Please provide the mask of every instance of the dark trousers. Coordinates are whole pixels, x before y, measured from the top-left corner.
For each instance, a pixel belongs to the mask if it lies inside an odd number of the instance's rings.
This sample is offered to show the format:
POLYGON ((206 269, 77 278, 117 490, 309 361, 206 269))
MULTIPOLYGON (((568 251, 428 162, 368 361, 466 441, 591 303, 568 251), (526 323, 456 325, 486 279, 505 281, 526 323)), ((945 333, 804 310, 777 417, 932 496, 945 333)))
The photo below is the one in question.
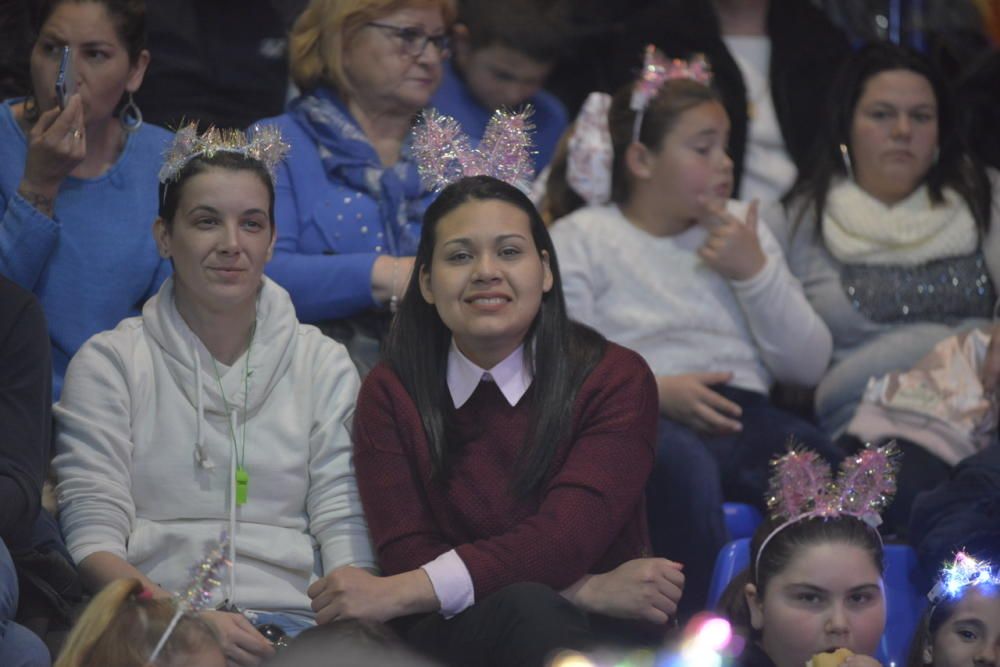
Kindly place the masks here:
POLYGON ((844 455, 819 428, 801 418, 774 407, 766 395, 733 387, 717 385, 711 388, 742 407, 742 432, 722 435, 708 435, 666 418, 660 420, 656 461, 646 491, 652 545, 655 554, 684 564, 685 585, 679 611, 682 617, 704 609, 716 557, 729 538, 725 525, 722 507, 724 501, 748 503, 763 510, 770 472, 769 462, 775 456, 785 452, 790 440, 815 451, 836 465, 844 455))
POLYGON ((586 650, 591 643, 591 627, 587 615, 549 587, 534 583, 519 583, 508 586, 477 602, 471 607, 449 620, 437 613, 403 619, 393 625, 410 644, 447 665, 458 667, 542 667, 550 656, 561 649, 586 650))

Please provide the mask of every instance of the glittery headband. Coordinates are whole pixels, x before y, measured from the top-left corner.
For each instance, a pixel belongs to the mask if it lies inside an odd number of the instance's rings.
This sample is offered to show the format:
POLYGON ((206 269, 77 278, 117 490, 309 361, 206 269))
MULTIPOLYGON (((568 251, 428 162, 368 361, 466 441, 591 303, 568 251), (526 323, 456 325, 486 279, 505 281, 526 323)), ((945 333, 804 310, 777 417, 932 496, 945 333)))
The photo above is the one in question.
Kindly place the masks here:
POLYGON ((176 610, 169 624, 153 650, 148 661, 151 665, 157 659, 182 616, 203 610, 210 604, 213 590, 221 584, 220 571, 231 564, 225 554, 229 545, 229 538, 224 532, 216 543, 209 549, 205 556, 191 571, 191 579, 187 587, 181 592, 175 595, 176 610))
POLYGON ((269 174, 273 182, 276 167, 286 155, 290 147, 282 138, 280 130, 276 126, 266 125, 254 125, 246 132, 233 129, 220 129, 211 127, 199 136, 196 123, 191 123, 176 132, 174 139, 164 156, 164 161, 158 175, 159 181, 164 184, 175 180, 184 167, 193 159, 200 156, 211 157, 218 153, 234 153, 261 162, 269 174))
POLYGON ((668 60, 653 44, 646 46, 643 65, 640 75, 634 85, 630 102, 630 109, 636 112, 632 136, 633 142, 638 142, 643 118, 649 103, 658 93, 662 86, 668 81, 676 79, 689 79, 707 86, 711 83, 712 75, 711 68, 706 58, 700 54, 694 55, 690 61, 679 59, 668 60))
POLYGON ((770 541, 783 530, 805 519, 850 516, 859 519, 875 530, 881 523, 880 512, 887 506, 895 492, 898 451, 894 442, 877 448, 869 446, 844 460, 835 481, 830 466, 814 452, 795 448, 772 462, 773 472, 766 500, 771 520, 785 520, 768 534, 761 544, 754 565, 755 578, 758 571, 761 557, 770 541))
POLYGON ((954 599, 962 596, 968 588, 984 585, 1000 586, 1000 573, 994 573, 990 562, 976 559, 963 551, 959 551, 955 556, 952 562, 944 565, 939 573, 938 580, 927 596, 932 605, 936 605, 946 599, 954 599))
POLYGON ((477 148, 472 148, 470 140, 455 119, 438 113, 432 109, 424 111, 421 120, 413 131, 413 154, 425 185, 428 189, 437 191, 464 177, 480 175, 490 176, 524 189, 530 184, 534 170, 530 136, 533 126, 529 121, 531 108, 519 112, 495 111, 477 148))

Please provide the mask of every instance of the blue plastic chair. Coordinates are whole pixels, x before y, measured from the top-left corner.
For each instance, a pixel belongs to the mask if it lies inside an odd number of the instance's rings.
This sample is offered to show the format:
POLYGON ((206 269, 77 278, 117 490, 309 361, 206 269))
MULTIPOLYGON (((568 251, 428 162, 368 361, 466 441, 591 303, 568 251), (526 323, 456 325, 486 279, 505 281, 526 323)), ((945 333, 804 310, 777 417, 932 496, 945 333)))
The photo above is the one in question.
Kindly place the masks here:
MULTIPOLYGON (((886 625, 876 657, 885 667, 896 667, 904 665, 911 640, 927 602, 925 592, 920 586, 919 570, 915 551, 907 545, 890 544, 885 546, 885 569, 884 578, 887 616, 886 625)), ((729 543, 721 550, 716 562, 709 592, 709 608, 714 608, 729 582, 747 566, 749 561, 749 538, 744 538, 729 543)))
POLYGON ((731 540, 735 540, 746 537, 751 537, 763 518, 760 512, 752 505, 741 503, 723 503, 725 523, 731 540))

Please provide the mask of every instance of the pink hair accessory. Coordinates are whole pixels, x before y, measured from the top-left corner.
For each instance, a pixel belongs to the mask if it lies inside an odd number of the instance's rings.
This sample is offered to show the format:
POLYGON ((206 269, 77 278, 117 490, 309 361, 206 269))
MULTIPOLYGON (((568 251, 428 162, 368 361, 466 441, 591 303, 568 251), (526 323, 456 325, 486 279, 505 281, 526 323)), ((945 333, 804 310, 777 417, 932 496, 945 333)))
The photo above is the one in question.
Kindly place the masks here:
POLYGON ((421 121, 414 130, 413 154, 425 185, 432 190, 440 190, 463 177, 479 175, 490 176, 524 189, 530 184, 534 169, 530 136, 533 126, 529 121, 531 108, 516 112, 500 110, 495 111, 477 148, 472 148, 470 140, 455 120, 432 109, 424 111, 421 121))
POLYGON ((608 123, 608 114, 612 99, 609 94, 597 92, 591 92, 585 101, 573 125, 573 131, 568 144, 567 173, 567 182, 584 200, 589 205, 602 205, 611 200, 611 175, 613 159, 613 148, 608 123))
POLYGON ((899 453, 894 441, 879 447, 868 445, 858 453, 845 459, 841 465, 835 482, 828 464, 820 459, 815 452, 795 448, 772 462, 774 468, 766 501, 772 519, 786 519, 761 542, 754 565, 757 572, 762 554, 770 541, 784 529, 804 519, 854 516, 876 530, 881 523, 880 513, 889 503, 896 490, 896 474, 899 453))
POLYGON ((648 44, 645 50, 643 66, 640 75, 634 85, 630 103, 630 109, 637 112, 633 128, 633 141, 638 141, 643 117, 649 102, 655 97, 666 82, 675 79, 689 79, 707 86, 711 83, 712 75, 711 68, 706 58, 701 54, 695 54, 690 61, 681 59, 667 59, 654 45, 648 44))

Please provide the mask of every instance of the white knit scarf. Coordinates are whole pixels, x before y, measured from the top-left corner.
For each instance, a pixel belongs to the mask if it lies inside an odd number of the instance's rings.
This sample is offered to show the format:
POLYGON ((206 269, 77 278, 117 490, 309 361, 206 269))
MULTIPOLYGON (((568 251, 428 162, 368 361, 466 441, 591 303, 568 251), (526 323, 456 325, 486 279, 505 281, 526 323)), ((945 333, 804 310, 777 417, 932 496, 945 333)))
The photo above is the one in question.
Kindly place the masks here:
POLYGON ((926 186, 921 186, 904 200, 892 206, 887 206, 866 192, 851 180, 845 180, 834 186, 828 197, 822 225, 823 236, 830 253, 842 263, 877 265, 914 265, 937 259, 971 254, 978 246, 978 234, 974 218, 962 197, 952 189, 946 187, 943 192, 944 201, 936 204, 931 201, 926 186))

